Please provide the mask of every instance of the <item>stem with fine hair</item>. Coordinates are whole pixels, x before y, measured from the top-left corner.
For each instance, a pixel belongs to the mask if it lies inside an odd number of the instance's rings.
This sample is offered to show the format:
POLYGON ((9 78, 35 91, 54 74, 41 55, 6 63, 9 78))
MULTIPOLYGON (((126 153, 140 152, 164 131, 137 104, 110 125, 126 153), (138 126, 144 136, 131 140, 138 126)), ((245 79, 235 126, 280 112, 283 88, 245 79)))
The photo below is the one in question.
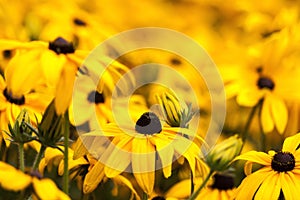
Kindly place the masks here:
POLYGON ((40 149, 37 155, 36 156, 32 169, 34 171, 36 171, 41 160, 43 156, 46 149, 46 146, 42 145, 41 145, 40 149))
POLYGON ((63 183, 63 189, 64 193, 69 194, 69 178, 68 161, 68 156, 69 138, 69 120, 68 111, 66 111, 64 115, 65 120, 64 133, 64 166, 63 183))
POLYGON ((214 171, 215 170, 210 170, 209 174, 207 175, 205 179, 202 183, 200 187, 192 194, 188 200, 195 200, 198 195, 199 195, 200 191, 204 188, 211 177, 213 175, 214 171))
POLYGON ((241 136, 243 143, 241 150, 242 151, 244 145, 247 138, 250 127, 251 124, 253 120, 257 109, 260 108, 260 110, 263 102, 263 99, 261 99, 254 107, 253 106, 249 115, 245 126, 241 136))
POLYGON ((24 172, 25 168, 25 164, 24 151, 24 145, 23 143, 19 143, 18 147, 19 155, 19 169, 24 172))

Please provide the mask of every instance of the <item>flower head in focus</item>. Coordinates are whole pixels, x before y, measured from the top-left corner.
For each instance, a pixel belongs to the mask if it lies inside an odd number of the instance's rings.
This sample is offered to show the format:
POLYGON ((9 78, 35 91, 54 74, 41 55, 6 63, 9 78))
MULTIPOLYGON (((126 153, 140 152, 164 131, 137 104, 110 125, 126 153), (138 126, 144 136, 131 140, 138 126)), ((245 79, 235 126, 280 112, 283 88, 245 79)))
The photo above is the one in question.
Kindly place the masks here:
POLYGON ((298 148, 300 143, 300 133, 285 139, 283 145, 282 150, 278 152, 272 150, 267 153, 254 151, 249 151, 239 156, 234 160, 245 160, 247 161, 244 168, 245 173, 247 176, 240 185, 237 190, 236 199, 272 199, 276 200, 281 198, 288 199, 297 199, 300 186, 299 179, 300 181, 299 172, 300 168, 299 161, 300 152, 298 148), (257 163, 263 166, 252 174, 252 167, 253 163, 257 163))
POLYGON ((108 142, 107 148, 99 149, 100 142, 98 142, 88 147, 89 152, 94 153, 104 165, 104 172, 107 177, 115 177, 130 167, 138 184, 145 193, 151 194, 153 190, 155 178, 155 172, 157 167, 161 167, 165 178, 171 177, 172 171, 172 164, 174 157, 183 156, 188 162, 192 172, 195 176, 196 170, 199 171, 206 170, 207 168, 203 166, 203 162, 200 157, 201 153, 200 149, 194 142, 189 140, 185 136, 192 136, 197 137, 188 128, 168 127, 162 126, 160 121, 156 114, 148 111, 142 114, 137 120, 135 125, 128 123, 125 124, 111 123, 101 127, 101 131, 96 131, 82 135, 81 138, 92 137, 97 137, 104 144, 108 142), (155 157, 158 155, 159 160, 155 157))

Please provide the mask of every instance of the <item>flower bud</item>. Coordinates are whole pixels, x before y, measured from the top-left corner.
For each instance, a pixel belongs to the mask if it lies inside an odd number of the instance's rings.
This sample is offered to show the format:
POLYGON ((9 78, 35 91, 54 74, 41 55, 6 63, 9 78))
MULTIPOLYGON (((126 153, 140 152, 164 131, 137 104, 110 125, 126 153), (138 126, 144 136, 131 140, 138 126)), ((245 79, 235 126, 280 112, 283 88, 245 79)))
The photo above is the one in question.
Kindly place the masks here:
POLYGON ((206 162, 212 170, 217 171, 223 171, 227 169, 228 169, 230 162, 239 154, 242 147, 242 139, 237 136, 239 135, 234 135, 225 140, 218 144, 210 151, 206 157, 206 162))
POLYGON ((13 142, 23 144, 31 141, 35 138, 32 135, 32 129, 28 126, 31 126, 30 119, 28 112, 26 109, 23 109, 18 115, 13 127, 12 128, 11 124, 8 124, 9 132, 8 134, 13 142))
POLYGON ((38 137, 40 142, 45 146, 56 147, 56 145, 62 138, 64 130, 64 127, 66 123, 67 118, 62 115, 57 115, 56 113, 54 99, 48 106, 43 116, 42 120, 38 126, 38 137))
POLYGON ((192 118, 195 113, 191 111, 191 105, 187 106, 184 104, 183 106, 176 96, 172 94, 169 92, 165 92, 160 95, 156 95, 157 100, 160 105, 162 108, 163 113, 167 123, 172 127, 180 127, 187 128, 189 122, 192 118))

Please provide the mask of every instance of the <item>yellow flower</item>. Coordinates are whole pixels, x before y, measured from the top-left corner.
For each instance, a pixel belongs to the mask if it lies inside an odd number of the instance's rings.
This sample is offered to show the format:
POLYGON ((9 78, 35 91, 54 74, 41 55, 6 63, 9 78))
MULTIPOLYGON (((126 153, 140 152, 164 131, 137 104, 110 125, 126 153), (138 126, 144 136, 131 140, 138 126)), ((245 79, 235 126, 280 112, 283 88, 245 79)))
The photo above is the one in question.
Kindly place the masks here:
MULTIPOLYGON (((29 23, 35 20, 39 23, 43 23, 43 28, 40 32, 38 36, 39 40, 50 40, 54 37, 60 36, 68 40, 73 42, 75 47, 81 49, 87 50, 91 50, 96 47, 99 43, 111 36, 115 31, 108 26, 108 24, 104 24, 100 18, 96 19, 92 12, 84 10, 80 4, 79 6, 78 2, 70 1, 64 1, 62 2, 48 2, 36 3, 30 13, 30 19, 26 21, 29 23), (50 15, 44 14, 50 10, 55 10, 58 8, 64 12, 55 12, 50 15)), ((93 5, 92 1, 90 5, 93 5)))
MULTIPOLYGON (((2 76, 0 76, 0 130, 6 130, 7 131, 9 123, 13 125, 22 109, 26 109, 31 120, 32 124, 36 125, 36 117, 40 121, 42 117, 42 114, 51 100, 52 96, 47 94, 47 90, 35 91, 24 93, 21 95, 16 96, 8 91, 9 86, 2 76)), ((7 139, 8 137, 6 133, 2 131, 0 137, 1 140, 4 139, 7 145, 9 144, 7 139)), ((15 78, 14 81, 18 81, 15 78)), ((10 83, 13 81, 9 81, 10 83)))
POLYGON ((272 199, 276 200, 282 197, 285 199, 297 199, 300 186, 300 159, 300 152, 298 148, 300 141, 300 133, 296 134, 296 135, 286 138, 283 144, 282 150, 278 152, 273 151, 269 151, 268 154, 263 152, 251 151, 241 155, 235 159, 238 160, 247 160, 244 169, 245 173, 247 176, 240 185, 237 190, 236 199, 272 199), (252 165, 254 162, 263 166, 262 168, 252 173, 252 165))
MULTIPOLYGON (((229 175, 216 173, 211 180, 207 187, 203 188, 199 194, 196 198, 196 200, 206 199, 219 200, 227 200, 232 199, 232 198, 235 193, 236 189, 234 186, 234 180, 233 176, 229 175)), ((168 199, 169 198, 173 198, 177 200, 181 200, 186 199, 190 196, 190 180, 186 179, 179 182, 174 185, 168 190, 164 196, 168 199)), ((198 180, 198 184, 195 186, 196 190, 200 186, 202 182, 198 180)))
MULTIPOLYGON (((105 67, 105 63, 110 63, 111 59, 107 57, 102 56, 99 60, 91 64, 87 63, 82 67, 80 68, 79 72, 80 72, 76 78, 74 87, 73 100, 69 110, 71 122, 76 126, 81 126, 88 122, 89 129, 94 130, 98 127, 98 123, 101 125, 113 121, 112 107, 111 104, 112 104, 111 97, 115 87, 121 90, 119 91, 123 93, 123 89, 132 87, 134 83, 133 77, 130 82, 120 84, 123 88, 118 88, 116 84, 123 74, 129 71, 127 67, 116 61, 112 62, 105 70, 101 76, 98 84, 94 83, 91 77, 94 69, 90 71, 84 66, 87 65, 93 66, 93 68, 105 67), (95 113, 97 120, 91 120, 95 113)), ((138 98, 137 95, 133 95, 131 102, 132 101, 138 98)), ((142 104, 145 100, 141 98, 140 99, 142 104)))
POLYGON ((121 124, 111 123, 101 127, 101 131, 96 131, 84 134, 80 137, 84 138, 89 137, 97 137, 101 142, 94 143, 86 148, 91 153, 99 157, 99 163, 104 163, 104 172, 107 177, 114 177, 125 171, 130 166, 131 169, 138 184, 144 192, 151 194, 153 190, 155 178, 155 173, 156 167, 162 168, 164 176, 167 178, 171 176, 172 164, 174 157, 183 156, 189 163, 192 172, 195 176, 196 170, 200 170, 204 169, 202 161, 199 156, 201 156, 201 150, 194 142, 189 140, 184 136, 192 136, 196 137, 192 131, 186 128, 171 127, 162 127, 160 120, 153 112, 144 112, 136 122, 135 126, 129 123, 121 124), (108 141, 107 137, 113 139, 106 150, 104 146, 101 150, 101 144, 105 145, 105 141, 108 141), (158 155, 159 160, 157 160, 156 155, 158 155))
POLYGON ((0 184, 5 190, 9 190, 16 191, 24 190, 30 186, 31 184, 33 187, 33 196, 38 198, 41 199, 55 199, 60 200, 70 199, 66 194, 59 190, 55 184, 51 179, 47 178, 41 178, 34 175, 34 173, 31 177, 30 175, 26 174, 10 165, 0 161, 0 184))
POLYGON ((281 135, 285 131, 288 120, 288 115, 287 102, 300 102, 300 97, 296 86, 300 84, 298 77, 300 74, 299 68, 294 64, 299 62, 300 48, 295 45, 300 39, 298 32, 300 28, 295 25, 294 27, 284 29, 278 33, 272 35, 265 43, 261 44, 254 48, 249 48, 247 53, 252 56, 245 57, 237 57, 238 63, 233 64, 229 67, 223 66, 221 69, 228 98, 235 97, 239 105, 253 107, 263 100, 261 111, 260 120, 264 133, 272 132, 275 128, 281 135))
POLYGON ((0 45, 7 50, 14 50, 18 52, 11 60, 5 70, 5 78, 10 81, 17 79, 20 81, 15 81, 9 82, 10 87, 9 90, 10 91, 17 96, 24 93, 24 89, 27 91, 33 90, 37 84, 42 84, 47 85, 49 89, 54 89, 53 93, 58 98, 55 102, 56 111, 59 115, 65 112, 70 105, 74 82, 76 73, 78 68, 88 52, 77 50, 76 51, 72 43, 67 41, 60 36, 50 43, 40 41, 36 41, 24 43, 16 41, 6 40, 0 40, 0 45), (27 66, 26 71, 23 66, 27 66))

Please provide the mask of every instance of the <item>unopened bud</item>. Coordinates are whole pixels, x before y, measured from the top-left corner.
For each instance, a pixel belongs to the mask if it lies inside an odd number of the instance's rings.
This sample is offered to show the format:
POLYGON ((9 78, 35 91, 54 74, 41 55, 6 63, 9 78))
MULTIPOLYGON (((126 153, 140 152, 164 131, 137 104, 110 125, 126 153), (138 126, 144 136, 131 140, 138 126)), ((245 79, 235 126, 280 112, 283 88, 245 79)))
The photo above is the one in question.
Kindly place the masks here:
POLYGON ((230 162, 239 154, 242 147, 242 139, 237 136, 239 135, 234 135, 225 140, 218 144, 210 151, 206 157, 206 162, 212 170, 217 171, 223 171, 227 169, 228 169, 230 162))

